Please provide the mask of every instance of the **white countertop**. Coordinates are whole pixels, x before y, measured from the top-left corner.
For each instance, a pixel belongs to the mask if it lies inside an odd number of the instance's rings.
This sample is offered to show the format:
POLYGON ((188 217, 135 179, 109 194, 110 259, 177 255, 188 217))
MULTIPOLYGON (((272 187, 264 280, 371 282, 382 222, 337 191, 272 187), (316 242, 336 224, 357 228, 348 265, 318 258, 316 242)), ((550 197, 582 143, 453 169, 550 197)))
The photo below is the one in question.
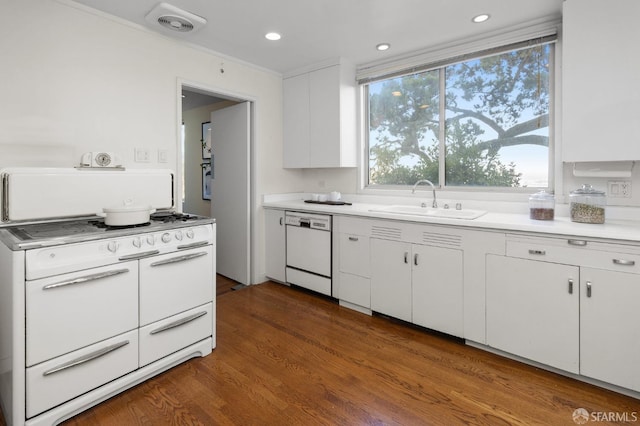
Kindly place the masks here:
POLYGON ((355 202, 351 205, 331 205, 307 203, 300 199, 266 199, 262 207, 267 208, 337 215, 354 216, 410 222, 424 223, 508 232, 519 232, 534 233, 585 238, 595 238, 635 244, 640 244, 640 221, 626 220, 610 220, 606 219, 604 224, 589 224, 572 222, 569 217, 556 215, 555 219, 550 221, 531 220, 528 214, 514 213, 500 213, 489 211, 481 217, 472 220, 419 216, 381 212, 374 212, 370 210, 382 208, 384 204, 376 204, 355 202))

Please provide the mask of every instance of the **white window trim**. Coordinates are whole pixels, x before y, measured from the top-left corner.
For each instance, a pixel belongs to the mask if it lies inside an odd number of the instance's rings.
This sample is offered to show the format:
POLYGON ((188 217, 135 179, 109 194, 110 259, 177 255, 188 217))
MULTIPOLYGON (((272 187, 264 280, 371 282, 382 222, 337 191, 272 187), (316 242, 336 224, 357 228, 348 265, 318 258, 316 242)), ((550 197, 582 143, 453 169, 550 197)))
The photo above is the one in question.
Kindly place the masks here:
MULTIPOLYGON (((561 54, 561 17, 547 17, 522 26, 516 26, 497 32, 487 34, 484 38, 469 38, 405 55, 357 66, 356 80, 360 81, 400 72, 413 67, 419 67, 427 63, 433 63, 460 56, 546 36, 557 35, 553 63, 554 75, 552 79, 554 99, 550 113, 550 125, 554 131, 550 133, 550 149, 553 149, 549 166, 549 179, 556 194, 562 194, 562 164, 559 159, 560 147, 558 142, 561 131, 558 116, 561 106, 560 60, 561 54)), ((424 198, 423 192, 411 194, 411 188, 403 185, 378 187, 371 185, 367 186, 368 180, 368 163, 369 157, 366 144, 367 120, 368 110, 364 87, 360 85, 357 92, 358 100, 358 136, 359 141, 358 160, 358 179, 356 193, 361 195, 380 196, 394 196, 424 198)), ((499 187, 456 187, 448 186, 439 189, 445 198, 462 200, 526 202, 530 194, 541 188, 510 188, 506 191, 499 187)), ((444 176, 444 167, 440 167, 439 172, 444 176)))

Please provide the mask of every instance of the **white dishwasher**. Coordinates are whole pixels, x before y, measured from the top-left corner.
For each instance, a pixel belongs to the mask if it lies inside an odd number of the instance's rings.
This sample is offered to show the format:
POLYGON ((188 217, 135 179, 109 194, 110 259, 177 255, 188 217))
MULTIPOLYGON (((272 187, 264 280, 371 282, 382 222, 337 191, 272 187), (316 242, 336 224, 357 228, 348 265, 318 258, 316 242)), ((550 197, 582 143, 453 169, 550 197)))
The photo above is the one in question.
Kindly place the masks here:
POLYGON ((306 288, 328 296, 332 296, 332 281, 331 277, 332 265, 331 261, 332 253, 332 235, 331 228, 332 216, 288 211, 285 213, 286 235, 286 279, 287 283, 306 288))

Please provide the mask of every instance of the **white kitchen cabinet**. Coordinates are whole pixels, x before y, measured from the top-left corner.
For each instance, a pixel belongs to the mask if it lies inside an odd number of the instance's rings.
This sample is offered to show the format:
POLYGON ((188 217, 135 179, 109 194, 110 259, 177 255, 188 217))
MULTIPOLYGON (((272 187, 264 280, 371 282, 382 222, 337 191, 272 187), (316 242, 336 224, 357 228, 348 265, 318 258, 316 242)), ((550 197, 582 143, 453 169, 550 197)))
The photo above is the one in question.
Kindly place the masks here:
POLYGON ((595 161, 624 161, 640 159, 640 122, 637 118, 640 114, 640 75, 637 71, 640 67, 640 56, 633 53, 638 50, 637 42, 640 38, 640 27, 637 23, 637 18, 640 14, 640 2, 636 0, 566 0, 563 5, 562 88, 562 160, 566 162, 595 161))
POLYGON ((370 257, 370 240, 368 236, 364 235, 342 233, 338 233, 339 269, 339 273, 337 291, 337 296, 341 301, 345 301, 366 308, 371 308, 370 257))
POLYGON ((286 267, 286 249, 285 212, 281 210, 269 209, 265 209, 265 268, 265 275, 269 278, 282 283, 286 282, 286 277, 285 273, 286 267))
POLYGON ((573 373, 579 373, 579 299, 578 294, 579 268, 575 266, 508 257, 489 255, 487 259, 487 305, 486 322, 487 344, 491 347, 573 373))
POLYGON ((463 255, 461 250, 429 246, 412 245, 412 323, 455 336, 462 336, 464 327, 463 320, 463 255))
POLYGON ((640 275, 585 267, 581 268, 580 291, 580 371, 582 375, 637 391, 640 391, 640 368, 637 363, 640 358, 640 311, 637 306, 640 299, 640 275))
POLYGON ((283 136, 284 140, 283 165, 287 168, 355 167, 357 150, 356 131, 356 93, 355 68, 345 63, 339 63, 325 66, 311 71, 285 78, 283 82, 284 116, 283 136))
POLYGON ((410 243, 399 241, 391 241, 375 238, 371 238, 371 257, 372 261, 371 280, 371 310, 410 322, 412 318, 412 290, 411 286, 412 270, 411 265, 412 247, 410 243))

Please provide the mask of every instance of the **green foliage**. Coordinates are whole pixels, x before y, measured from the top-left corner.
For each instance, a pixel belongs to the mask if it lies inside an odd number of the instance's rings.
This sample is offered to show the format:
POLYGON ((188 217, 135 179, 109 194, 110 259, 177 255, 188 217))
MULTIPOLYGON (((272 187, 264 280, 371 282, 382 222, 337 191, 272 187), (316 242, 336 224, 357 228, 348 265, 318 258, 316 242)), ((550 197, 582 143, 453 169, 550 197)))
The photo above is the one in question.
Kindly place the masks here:
POLYGON ((446 96, 442 100, 439 88, 441 70, 429 71, 375 83, 370 86, 369 107, 370 136, 375 140, 370 142, 370 182, 376 184, 410 185, 421 179, 438 182, 440 122, 439 105, 444 102, 447 113, 445 123, 445 176, 447 185, 462 186, 520 186, 521 173, 517 172, 515 163, 502 164, 499 153, 500 149, 507 146, 530 144, 548 146, 548 136, 533 133, 548 126, 549 97, 548 70, 549 46, 539 46, 453 65, 446 68, 446 96))

